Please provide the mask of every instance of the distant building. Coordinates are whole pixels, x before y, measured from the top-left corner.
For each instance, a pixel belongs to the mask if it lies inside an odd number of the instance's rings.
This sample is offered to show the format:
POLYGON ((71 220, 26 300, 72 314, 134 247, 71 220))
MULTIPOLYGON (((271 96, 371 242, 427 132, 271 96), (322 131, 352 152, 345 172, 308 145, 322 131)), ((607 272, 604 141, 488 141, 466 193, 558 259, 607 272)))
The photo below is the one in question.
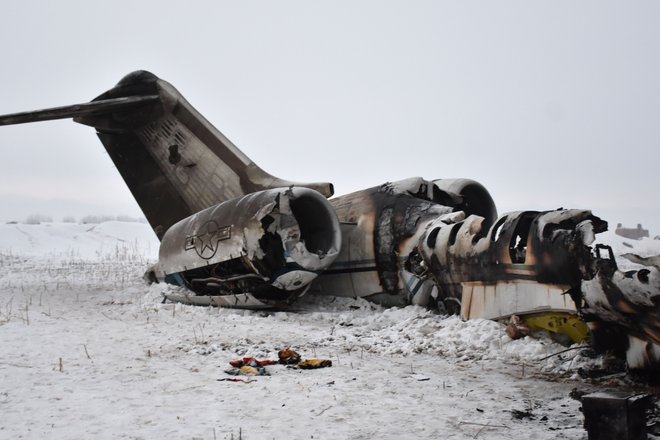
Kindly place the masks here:
POLYGON ((615 234, 626 238, 631 239, 639 240, 645 237, 649 237, 649 230, 643 229, 641 224, 637 224, 637 228, 624 228, 621 223, 618 223, 615 232, 615 234))

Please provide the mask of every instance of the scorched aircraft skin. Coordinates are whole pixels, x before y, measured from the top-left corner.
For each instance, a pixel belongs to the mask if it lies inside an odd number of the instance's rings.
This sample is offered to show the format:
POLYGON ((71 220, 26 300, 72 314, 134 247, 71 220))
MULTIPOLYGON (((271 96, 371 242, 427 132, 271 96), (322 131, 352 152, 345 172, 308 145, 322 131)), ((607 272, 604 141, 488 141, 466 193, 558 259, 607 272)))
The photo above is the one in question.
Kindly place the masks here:
POLYGON ((181 286, 177 293, 168 293, 168 299, 194 304, 250 308, 284 307, 308 292, 325 295, 361 297, 386 305, 418 304, 470 318, 504 319, 517 314, 532 324, 580 340, 584 335, 580 326, 588 323, 594 347, 624 355, 631 368, 660 368, 660 281, 658 261, 632 255, 629 259, 648 268, 627 272, 619 271, 610 248, 601 245, 591 248, 596 234, 607 230, 607 223, 585 210, 523 211, 498 216, 492 197, 480 183, 467 179, 426 180, 418 177, 389 183, 331 199, 334 187, 329 183, 301 183, 280 179, 263 171, 200 114, 169 83, 146 71, 136 71, 123 78, 117 85, 88 103, 43 110, 0 116, 0 125, 67 118, 95 128, 100 139, 161 242, 158 262, 147 273, 148 279, 181 286))

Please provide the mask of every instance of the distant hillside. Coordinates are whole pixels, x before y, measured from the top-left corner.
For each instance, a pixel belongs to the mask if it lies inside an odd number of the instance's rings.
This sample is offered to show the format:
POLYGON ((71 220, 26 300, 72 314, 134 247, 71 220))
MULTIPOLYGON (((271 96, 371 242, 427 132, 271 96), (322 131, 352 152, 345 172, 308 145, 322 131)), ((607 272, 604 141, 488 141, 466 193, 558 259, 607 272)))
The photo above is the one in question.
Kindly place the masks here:
POLYGON ((156 260, 158 253, 159 242, 149 225, 144 223, 111 221, 97 224, 57 223, 44 223, 35 225, 25 224, 0 224, 0 252, 28 256, 45 256, 53 258, 66 257, 73 257, 89 259, 114 258, 122 254, 130 253, 139 254, 151 260, 156 260))

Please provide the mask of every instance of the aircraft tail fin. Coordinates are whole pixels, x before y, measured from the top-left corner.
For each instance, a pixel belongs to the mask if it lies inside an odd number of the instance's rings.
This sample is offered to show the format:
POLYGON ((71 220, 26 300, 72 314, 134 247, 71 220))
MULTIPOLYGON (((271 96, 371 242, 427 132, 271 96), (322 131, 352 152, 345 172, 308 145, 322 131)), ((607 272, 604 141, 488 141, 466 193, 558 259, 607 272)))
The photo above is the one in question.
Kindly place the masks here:
POLYGON ((5 125, 73 117, 76 122, 94 127, 112 160, 159 238, 176 222, 203 209, 248 193, 277 187, 298 186, 311 188, 330 198, 334 191, 331 183, 298 183, 277 178, 261 169, 188 103, 173 86, 149 72, 137 71, 126 76, 114 87, 88 103, 10 115, 0 116, 0 125, 5 125))

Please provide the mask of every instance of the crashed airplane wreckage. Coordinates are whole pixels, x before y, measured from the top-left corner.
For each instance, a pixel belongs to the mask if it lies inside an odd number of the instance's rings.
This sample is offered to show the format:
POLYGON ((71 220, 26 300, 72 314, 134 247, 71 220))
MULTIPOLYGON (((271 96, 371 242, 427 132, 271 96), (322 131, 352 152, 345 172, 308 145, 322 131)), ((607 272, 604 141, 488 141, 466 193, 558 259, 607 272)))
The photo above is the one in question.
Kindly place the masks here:
POLYGON ((660 277, 658 260, 635 257, 646 268, 628 272, 619 272, 611 248, 602 245, 592 246, 596 234, 607 230, 607 223, 585 210, 523 211, 497 216, 495 204, 485 187, 469 179, 424 180, 420 177, 383 185, 334 198, 331 183, 297 183, 277 178, 263 171, 190 105, 173 86, 145 70, 128 74, 113 88, 88 103, 31 112, 0 116, 0 125, 66 118, 95 128, 100 139, 161 242, 158 263, 147 272, 148 279, 180 286, 179 293, 167 293, 167 299, 194 304, 249 308, 283 307, 306 293, 363 298, 386 305, 418 304, 467 318, 505 319, 514 315, 522 317, 529 326, 567 335, 576 342, 589 335, 597 350, 612 350, 626 358, 630 368, 660 369, 660 277))

